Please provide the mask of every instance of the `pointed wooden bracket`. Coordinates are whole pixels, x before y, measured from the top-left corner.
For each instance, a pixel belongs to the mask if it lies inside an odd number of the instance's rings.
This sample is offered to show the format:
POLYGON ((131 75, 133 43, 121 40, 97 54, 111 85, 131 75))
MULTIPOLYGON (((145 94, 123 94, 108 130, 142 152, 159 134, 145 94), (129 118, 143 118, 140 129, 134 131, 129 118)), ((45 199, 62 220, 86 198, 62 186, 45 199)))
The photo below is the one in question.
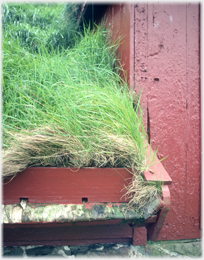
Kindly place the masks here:
POLYGON ((147 227, 147 232, 149 236, 149 239, 153 241, 157 240, 160 232, 165 220, 166 216, 170 209, 170 193, 169 189, 167 185, 164 185, 162 189, 162 192, 164 205, 163 207, 158 214, 158 217, 156 222, 151 224, 148 226, 147 227))

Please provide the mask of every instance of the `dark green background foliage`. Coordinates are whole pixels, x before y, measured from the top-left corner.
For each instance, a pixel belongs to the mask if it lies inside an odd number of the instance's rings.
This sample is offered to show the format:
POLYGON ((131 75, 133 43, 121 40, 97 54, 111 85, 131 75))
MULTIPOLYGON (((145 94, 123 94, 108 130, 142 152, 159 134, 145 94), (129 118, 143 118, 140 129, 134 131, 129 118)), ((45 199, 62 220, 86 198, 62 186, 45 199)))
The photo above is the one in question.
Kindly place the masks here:
POLYGON ((47 48, 50 49, 73 47, 75 40, 77 34, 79 33, 80 29, 78 25, 77 18, 79 14, 81 4, 63 4, 45 3, 43 4, 3 4, 2 6, 3 16, 2 20, 3 28, 3 37, 8 41, 12 39, 16 39, 22 47, 31 52, 34 52, 38 50, 42 44, 47 48))

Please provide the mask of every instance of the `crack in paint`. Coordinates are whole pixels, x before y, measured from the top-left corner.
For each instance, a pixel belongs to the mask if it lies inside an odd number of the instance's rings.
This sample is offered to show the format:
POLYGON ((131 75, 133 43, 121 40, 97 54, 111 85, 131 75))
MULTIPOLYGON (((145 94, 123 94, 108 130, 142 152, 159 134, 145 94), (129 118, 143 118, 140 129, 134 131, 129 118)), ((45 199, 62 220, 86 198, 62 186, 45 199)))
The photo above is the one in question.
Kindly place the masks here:
POLYGON ((150 145, 150 123, 149 110, 147 105, 147 132, 148 142, 150 145))

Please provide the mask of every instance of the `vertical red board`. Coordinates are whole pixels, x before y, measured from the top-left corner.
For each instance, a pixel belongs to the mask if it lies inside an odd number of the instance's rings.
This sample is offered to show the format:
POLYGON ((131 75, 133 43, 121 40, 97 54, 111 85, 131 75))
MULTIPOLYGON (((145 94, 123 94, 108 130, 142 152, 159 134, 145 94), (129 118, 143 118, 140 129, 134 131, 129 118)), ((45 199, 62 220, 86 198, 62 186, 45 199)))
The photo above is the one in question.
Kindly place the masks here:
POLYGON ((153 150, 158 148, 158 158, 168 157, 162 163, 172 179, 172 183, 170 187, 171 199, 171 208, 160 234, 158 240, 189 239, 200 238, 201 236, 199 225, 200 217, 200 185, 201 149, 200 144, 201 140, 200 127, 200 90, 199 29, 199 4, 146 4, 135 4, 135 68, 137 79, 135 82, 135 88, 137 88, 137 84, 143 88, 143 94, 142 99, 144 107, 144 113, 147 109, 146 120, 146 129, 150 128, 150 139, 153 150))
MULTIPOLYGON (((143 112, 145 128, 149 133, 151 144, 153 149, 158 149, 158 155, 159 159, 167 157, 162 163, 165 168, 172 179, 172 183, 170 187, 171 201, 171 207, 158 240, 188 239, 201 237, 200 228, 200 224, 201 212, 200 208, 201 188, 201 145, 200 78, 200 4, 196 4, 178 3, 158 4, 148 3, 131 4, 130 13, 130 18, 124 19, 119 13, 123 5, 112 5, 109 9, 108 15, 110 24, 112 23, 113 40, 118 34, 118 30, 123 32, 122 28, 128 28, 120 23, 130 24, 130 30, 126 29, 130 36, 125 35, 124 42, 130 39, 130 49, 129 53, 130 57, 130 75, 131 83, 137 92, 142 91, 141 103, 143 107, 143 112)), ((127 64, 125 59, 122 55, 122 64, 127 64)))
POLYGON ((147 78, 148 73, 147 69, 148 63, 148 23, 147 24, 148 18, 148 11, 147 4, 141 3, 140 4, 136 4, 134 8, 133 7, 132 12, 134 12, 134 18, 135 22, 134 27, 135 32, 134 33, 134 81, 135 79, 134 87, 137 93, 140 93, 142 90, 141 106, 142 104, 143 113, 143 117, 144 125, 147 131, 148 119, 147 103, 148 97, 148 76, 147 78))
POLYGON ((200 117, 201 113, 200 109, 201 103, 200 96, 200 65, 199 67, 200 59, 200 30, 199 21, 200 17, 198 4, 188 4, 187 7, 187 169, 186 198, 186 204, 185 233, 187 237, 196 237, 199 229, 199 224, 201 220, 201 195, 201 177, 200 175, 201 171, 201 125, 201 119, 200 117))
POLYGON ((118 58, 119 58, 123 68, 123 70, 127 73, 123 74, 125 73, 121 71, 121 77, 125 79, 127 76, 127 80, 131 86, 132 85, 134 84, 133 77, 133 70, 134 58, 133 53, 134 33, 134 15, 131 11, 134 5, 132 4, 114 4, 109 7, 106 13, 107 21, 107 26, 110 26, 110 30, 112 31, 112 43, 116 43, 119 39, 120 44, 119 44, 117 52, 118 58))
POLYGON ((172 206, 158 239, 160 240, 171 239, 182 239, 186 238, 184 225, 185 221, 186 193, 186 143, 187 139, 186 118, 186 6, 182 4, 178 5, 148 5, 148 38, 149 42, 148 57, 148 77, 149 81, 148 88, 148 102, 150 129, 150 138, 152 147, 156 150, 159 146, 159 154, 160 158, 167 156, 164 165, 173 181, 170 189, 172 206))

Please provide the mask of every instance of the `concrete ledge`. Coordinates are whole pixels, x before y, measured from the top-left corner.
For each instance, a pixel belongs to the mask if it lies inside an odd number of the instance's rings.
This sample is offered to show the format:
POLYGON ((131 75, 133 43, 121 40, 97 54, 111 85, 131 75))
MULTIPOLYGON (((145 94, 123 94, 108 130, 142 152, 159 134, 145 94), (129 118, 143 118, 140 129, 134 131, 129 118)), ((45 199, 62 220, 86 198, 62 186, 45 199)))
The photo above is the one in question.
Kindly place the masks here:
POLYGON ((62 222, 60 223, 69 222, 91 221, 102 220, 112 220, 116 219, 129 220, 133 220, 132 223, 140 223, 145 221, 158 211, 162 205, 161 201, 159 198, 145 208, 146 209, 143 214, 139 212, 137 208, 130 208, 127 203, 94 203, 72 204, 27 204, 26 201, 23 201, 19 204, 3 205, 3 224, 33 223, 51 223, 62 222))

